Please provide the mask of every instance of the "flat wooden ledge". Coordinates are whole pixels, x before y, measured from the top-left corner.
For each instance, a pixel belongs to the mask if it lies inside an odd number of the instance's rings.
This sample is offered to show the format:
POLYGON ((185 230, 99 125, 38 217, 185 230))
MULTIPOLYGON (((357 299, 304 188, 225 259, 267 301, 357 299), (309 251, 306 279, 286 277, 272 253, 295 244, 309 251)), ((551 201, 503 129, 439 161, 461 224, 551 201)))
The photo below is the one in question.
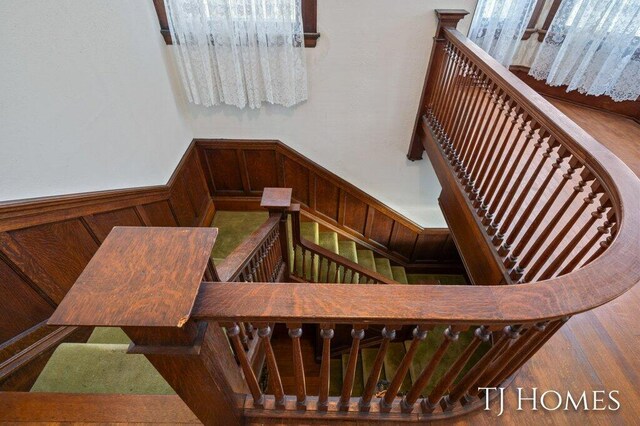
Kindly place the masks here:
POLYGON ((126 395, 104 394, 72 394, 50 393, 12 392, 1 392, 0 397, 0 423, 44 423, 48 424, 57 423, 87 424, 91 423, 108 424, 118 423, 171 424, 202 424, 198 419, 177 395, 126 395))
POLYGON ((114 227, 50 319, 48 325, 104 326, 182 327, 189 318, 219 230, 212 228, 118 227, 114 227))

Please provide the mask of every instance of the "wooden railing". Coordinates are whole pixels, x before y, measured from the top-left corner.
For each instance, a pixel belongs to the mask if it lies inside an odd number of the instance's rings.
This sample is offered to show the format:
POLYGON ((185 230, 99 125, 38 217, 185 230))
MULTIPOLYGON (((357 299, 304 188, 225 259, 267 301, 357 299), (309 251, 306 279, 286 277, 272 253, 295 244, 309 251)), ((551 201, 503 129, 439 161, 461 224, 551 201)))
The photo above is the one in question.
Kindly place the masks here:
POLYGON ((330 251, 301 237, 300 228, 300 205, 293 205, 288 211, 291 218, 291 227, 293 250, 291 279, 317 283, 353 283, 376 284, 398 284, 398 282, 374 271, 367 269, 360 265, 330 251))
MULTIPOLYGON (((204 424, 240 424, 251 417, 298 423, 316 418, 322 421, 425 421, 463 413, 485 403, 481 387, 504 386, 572 315, 594 308, 619 296, 640 280, 640 181, 622 162, 452 27, 465 14, 439 11, 440 23, 408 158, 418 159, 426 149, 442 186, 440 203, 474 285, 467 286, 233 282, 201 282, 217 232, 209 229, 114 228, 48 323, 57 326, 122 326, 134 343, 133 351, 144 354, 204 424), (378 353, 361 398, 352 398, 353 381, 360 344, 370 324, 385 324, 378 353), (301 346, 303 324, 316 324, 323 339, 319 395, 308 395, 301 346), (414 329, 409 347, 385 394, 379 398, 372 395, 388 344, 402 327, 414 329), (340 323, 352 326, 351 348, 340 396, 329 397, 331 338, 340 323), (248 360, 240 323, 251 326, 264 353, 271 392, 266 394, 248 360), (420 343, 430 332, 442 336, 408 393, 398 392, 420 343), (276 323, 288 327, 292 357, 277 358, 269 337, 276 323), (285 364, 293 366, 296 392, 286 396, 279 368, 285 364), (455 354, 442 376, 434 376, 448 354, 455 354), (232 340, 235 356, 229 350, 227 336, 232 340)), ((289 251, 286 242, 287 189, 263 197, 263 203, 278 219, 279 253, 285 266, 282 281, 288 281, 289 251)), ((246 248, 252 260, 274 250, 275 218, 258 231, 261 249, 246 248)), ((223 263, 217 275, 234 279, 255 277, 260 266, 242 260, 234 272, 223 263)), ((302 267, 324 252, 298 238, 302 267)), ((324 267, 329 281, 355 267, 335 260, 324 267)), ((375 278, 357 270, 358 280, 375 278)))

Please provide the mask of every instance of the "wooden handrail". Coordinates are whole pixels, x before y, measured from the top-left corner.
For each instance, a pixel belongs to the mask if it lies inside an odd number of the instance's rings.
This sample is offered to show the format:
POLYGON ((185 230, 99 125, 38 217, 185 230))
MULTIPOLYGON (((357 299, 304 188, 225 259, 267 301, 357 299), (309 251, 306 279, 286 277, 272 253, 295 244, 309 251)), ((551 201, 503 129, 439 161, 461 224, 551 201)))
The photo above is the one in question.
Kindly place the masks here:
POLYGON ((227 282, 237 281, 241 273, 255 257, 260 248, 265 244, 273 232, 278 227, 279 219, 277 216, 270 216, 260 227, 253 232, 220 263, 216 267, 220 281, 227 282))
POLYGON ((400 284, 400 283, 381 274, 363 267, 363 266, 303 238, 300 233, 300 206, 294 203, 288 211, 292 222, 292 235, 294 250, 294 263, 296 258, 303 257, 302 263, 307 261, 307 254, 317 266, 325 268, 324 279, 321 277, 314 277, 311 271, 299 271, 294 268, 294 275, 304 280, 326 282, 351 282, 385 284, 400 284))

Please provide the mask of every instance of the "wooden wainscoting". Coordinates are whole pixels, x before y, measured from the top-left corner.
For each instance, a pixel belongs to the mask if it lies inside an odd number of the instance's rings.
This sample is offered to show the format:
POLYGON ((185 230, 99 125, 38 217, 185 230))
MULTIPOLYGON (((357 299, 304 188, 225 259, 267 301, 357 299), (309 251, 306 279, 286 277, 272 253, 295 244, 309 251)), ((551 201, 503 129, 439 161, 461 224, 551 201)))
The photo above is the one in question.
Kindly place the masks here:
POLYGON ((214 209, 197 153, 192 142, 166 185, 42 198, 15 202, 0 203, 0 299, 3 307, 0 311, 0 390, 28 390, 53 349, 63 341, 82 341, 88 337, 87 330, 63 329, 56 327, 48 327, 44 324, 114 226, 208 226, 212 220, 214 209))
POLYGON ((278 141, 252 140, 211 140, 197 139, 196 143, 211 195, 217 208, 235 210, 258 209, 263 187, 292 187, 294 200, 301 204, 302 212, 325 227, 354 239, 361 245, 389 258, 398 264, 412 270, 428 267, 459 272, 462 266, 454 243, 447 228, 423 228, 359 189, 278 141))

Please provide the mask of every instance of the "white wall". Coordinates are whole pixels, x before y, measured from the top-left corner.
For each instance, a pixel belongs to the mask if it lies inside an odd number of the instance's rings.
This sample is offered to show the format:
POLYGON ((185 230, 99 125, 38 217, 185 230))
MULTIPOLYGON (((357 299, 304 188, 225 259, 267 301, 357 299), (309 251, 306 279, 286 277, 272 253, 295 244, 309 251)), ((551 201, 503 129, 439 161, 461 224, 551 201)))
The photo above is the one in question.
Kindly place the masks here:
MULTIPOLYGON (((321 36, 315 49, 306 49, 309 75, 309 101, 291 109, 269 106, 256 110, 240 110, 234 107, 219 107, 209 108, 186 104, 183 96, 181 106, 191 123, 194 136, 205 138, 240 138, 279 139, 309 158, 364 190, 423 226, 445 226, 437 204, 440 187, 427 159, 413 163, 405 158, 412 131, 436 25, 435 8, 461 8, 473 12, 476 0, 458 0, 454 2, 442 0, 319 0, 318 5, 318 26, 321 36)), ((173 69, 175 91, 182 94, 177 75, 173 69)), ((459 25, 466 34, 471 15, 459 25)))
POLYGON ((0 200, 22 199, 33 197, 166 183, 192 137, 188 124, 180 118, 166 67, 166 53, 151 0, 1 0, 0 5, 0 200))

